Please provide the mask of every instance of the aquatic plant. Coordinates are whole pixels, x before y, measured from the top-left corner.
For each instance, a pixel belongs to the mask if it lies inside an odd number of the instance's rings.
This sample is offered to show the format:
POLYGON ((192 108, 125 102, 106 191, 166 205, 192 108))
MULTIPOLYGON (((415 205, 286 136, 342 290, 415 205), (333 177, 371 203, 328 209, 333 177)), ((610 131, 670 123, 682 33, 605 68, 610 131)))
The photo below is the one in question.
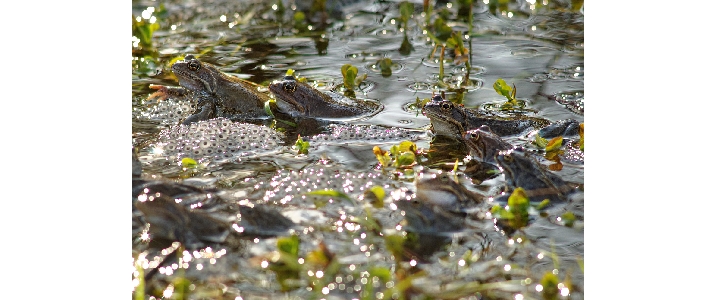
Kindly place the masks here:
POLYGON ((541 137, 537 134, 533 143, 537 146, 545 151, 544 157, 548 160, 553 161, 553 164, 549 165, 549 169, 555 171, 559 171, 562 169, 563 165, 560 160, 560 156, 566 152, 561 149, 563 142, 563 136, 559 136, 555 137, 550 140, 541 137))
POLYGON ((341 69, 341 71, 343 78, 343 86, 345 89, 345 96, 351 97, 355 97, 355 89, 358 89, 359 85, 367 78, 367 74, 358 75, 358 69, 354 66, 350 64, 344 64, 341 69))
POLYGON ((309 141, 304 141, 300 135, 299 135, 296 142, 295 143, 293 148, 296 149, 298 154, 308 154, 308 150, 310 146, 309 141))

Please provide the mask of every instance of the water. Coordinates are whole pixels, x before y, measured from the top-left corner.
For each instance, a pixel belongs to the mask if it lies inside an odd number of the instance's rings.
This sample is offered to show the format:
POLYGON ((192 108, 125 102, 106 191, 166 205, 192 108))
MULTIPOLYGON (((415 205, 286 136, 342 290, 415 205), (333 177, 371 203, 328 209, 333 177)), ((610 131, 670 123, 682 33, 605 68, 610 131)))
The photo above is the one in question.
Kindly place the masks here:
MULTIPOLYGON (((415 1, 413 17, 407 28, 398 26, 398 2, 366 1, 365 5, 343 5, 343 16, 330 22, 325 29, 293 30, 291 5, 285 0, 285 15, 278 15, 269 2, 248 1, 162 2, 165 12, 153 1, 133 1, 133 17, 154 15, 160 25, 151 38, 156 52, 146 47, 133 47, 133 145, 138 147, 143 169, 142 178, 169 180, 215 191, 230 207, 234 205, 263 205, 274 208, 299 225, 292 230, 300 236, 300 258, 319 248, 321 240, 336 257, 340 267, 330 278, 318 277, 321 264, 300 275, 300 288, 290 291, 289 296, 303 298, 328 294, 340 298, 358 297, 370 289, 373 297, 395 293, 401 277, 395 270, 411 266, 413 260, 398 262, 386 245, 383 235, 402 234, 396 226, 402 219, 390 202, 414 195, 413 178, 452 170, 453 162, 463 156, 434 144, 428 131, 430 122, 413 104, 443 90, 451 100, 462 96, 462 103, 469 108, 487 107, 506 100, 492 88, 498 78, 516 86, 516 96, 539 116, 553 121, 570 118, 583 122, 583 14, 553 5, 531 9, 528 2, 492 14, 493 8, 480 1, 474 7, 472 35, 462 41, 470 51, 468 84, 465 80, 466 69, 463 62, 455 64, 448 48, 444 68, 447 83, 465 87, 462 91, 436 85, 439 75, 438 54, 422 29, 421 2, 415 1), (281 78, 289 68, 325 90, 342 83, 341 65, 352 64, 368 77, 356 92, 358 98, 379 100, 385 107, 380 113, 350 124, 394 128, 387 139, 365 143, 347 137, 322 145, 318 137, 305 136, 310 142, 309 156, 298 156, 292 146, 299 130, 274 124, 274 128, 284 127, 283 142, 270 151, 230 156, 228 160, 195 157, 204 168, 193 172, 181 169, 178 158, 158 159, 152 152, 169 141, 155 139, 158 133, 169 130, 188 111, 189 102, 158 103, 144 100, 152 91, 148 84, 178 85, 169 68, 171 60, 192 53, 203 61, 217 65, 222 71, 262 85, 281 78), (412 140, 419 148, 434 151, 417 174, 394 176, 380 170, 372 148, 376 145, 385 150, 403 140, 412 140), (383 208, 369 210, 365 191, 374 186, 382 186, 389 196, 383 208), (337 189, 349 197, 304 196, 300 193, 321 188, 337 189), (389 281, 376 279, 370 268, 379 267, 394 271, 389 281), (381 58, 392 59, 391 75, 383 76, 376 65, 381 58), (382 226, 378 232, 362 221, 370 210, 382 226), (157 108, 172 103, 182 108, 171 116, 157 108), (411 51, 401 45, 408 41, 411 51)), ((503 282, 485 292, 485 296, 503 298, 541 298, 535 287, 545 273, 553 270, 552 253, 558 258, 558 279, 571 278, 570 298, 583 299, 583 197, 579 195, 569 209, 579 218, 575 227, 564 227, 557 211, 549 211, 549 217, 535 216, 536 220, 524 232, 514 236, 496 229, 492 222, 470 221, 465 232, 450 237, 445 247, 417 265, 427 276, 417 276, 416 295, 442 295, 430 286, 447 285, 443 295, 466 296, 477 295, 476 283, 503 282)), ((243 239, 190 256, 185 269, 163 269, 147 283, 151 295, 164 292, 180 272, 196 286, 190 294, 222 294, 221 298, 283 296, 275 275, 262 262, 272 261, 275 255, 277 237, 243 239)), ((494 196, 503 181, 502 176, 481 182, 459 175, 460 182, 485 197, 494 196)), ((555 174, 572 183, 583 185, 583 163, 567 163, 555 174)), ((133 259, 142 254, 156 263, 168 255, 133 237, 133 259)), ((467 35, 469 26, 456 16, 457 3, 448 10, 450 27, 467 35)), ((515 145, 528 144, 534 136, 514 136, 506 140, 515 145)), ((141 222, 135 221, 132 235, 142 233, 141 222)), ((447 3, 437 4, 432 17, 447 3)))

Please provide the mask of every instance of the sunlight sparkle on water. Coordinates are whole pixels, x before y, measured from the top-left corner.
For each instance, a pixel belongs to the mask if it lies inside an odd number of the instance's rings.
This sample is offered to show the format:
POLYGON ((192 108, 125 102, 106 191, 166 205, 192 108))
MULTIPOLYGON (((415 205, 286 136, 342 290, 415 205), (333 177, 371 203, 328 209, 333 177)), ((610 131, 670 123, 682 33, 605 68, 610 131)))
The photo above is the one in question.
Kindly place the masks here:
POLYGON ((564 297, 569 295, 569 289, 566 287, 565 287, 561 289, 561 296, 565 296, 564 297))
POLYGON ((142 18, 145 19, 150 19, 152 17, 152 13, 155 11, 154 7, 147 7, 141 14, 142 18))
POLYGON ((543 286, 541 284, 537 284, 535 289, 536 289, 537 292, 541 292, 543 290, 543 286))
POLYGON ((524 298, 525 297, 521 294, 516 294, 515 297, 516 300, 523 300, 524 298))

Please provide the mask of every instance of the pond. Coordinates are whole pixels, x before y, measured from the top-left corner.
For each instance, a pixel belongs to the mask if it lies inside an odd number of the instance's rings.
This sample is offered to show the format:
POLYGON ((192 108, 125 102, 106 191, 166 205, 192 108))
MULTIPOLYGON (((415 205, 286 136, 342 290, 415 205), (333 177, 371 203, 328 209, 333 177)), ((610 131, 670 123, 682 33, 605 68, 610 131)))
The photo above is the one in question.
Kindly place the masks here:
POLYGON ((584 21, 582 1, 326 1, 325 6, 296 1, 245 1, 133 1, 132 122, 133 160, 133 204, 132 225, 133 295, 136 299, 322 299, 584 299, 583 147, 584 99, 584 21), (513 169, 491 161, 477 162, 465 141, 440 135, 423 107, 434 103, 439 96, 457 107, 507 119, 536 118, 555 124, 568 119, 580 125, 580 134, 542 140, 536 128, 502 136, 516 157, 523 152, 540 166, 529 167, 542 179, 566 183, 565 196, 546 205, 529 196, 522 202, 518 187, 508 190, 506 185, 519 180, 513 169), (261 120, 217 118, 181 125, 200 106, 192 96, 155 97, 158 86, 180 86, 171 65, 189 61, 188 54, 270 97, 262 109, 269 115, 261 120), (376 102, 380 109, 354 118, 288 118, 267 86, 290 74, 323 93, 344 96, 343 100, 376 102), (452 199, 463 201, 458 211, 441 206, 452 199), (516 203, 524 203, 524 215, 518 216, 516 203))

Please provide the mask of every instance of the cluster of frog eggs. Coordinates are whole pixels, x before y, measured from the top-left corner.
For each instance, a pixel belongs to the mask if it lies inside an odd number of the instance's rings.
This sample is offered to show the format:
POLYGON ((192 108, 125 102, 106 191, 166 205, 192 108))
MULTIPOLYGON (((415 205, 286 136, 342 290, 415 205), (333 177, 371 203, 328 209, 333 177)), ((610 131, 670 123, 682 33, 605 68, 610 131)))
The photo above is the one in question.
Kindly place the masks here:
POLYGON ((154 156, 179 159, 186 157, 202 161, 207 160, 220 162, 276 150, 282 142, 282 135, 268 127, 246 123, 233 122, 224 118, 216 118, 209 120, 196 122, 189 125, 178 125, 164 130, 160 133, 156 143, 151 146, 154 156))
POLYGON ((333 167, 312 166, 298 171, 284 169, 278 170, 269 183, 271 187, 266 190, 262 198, 266 202, 273 202, 276 204, 285 204, 289 202, 305 193, 320 190, 332 190, 341 192, 355 199, 362 199, 364 191, 375 185, 390 182, 387 176, 378 171, 358 172, 350 172, 333 167))
POLYGON ((163 125, 172 125, 177 124, 191 114, 195 109, 193 104, 188 100, 171 100, 161 101, 155 105, 144 111, 138 113, 137 117, 154 121, 158 121, 163 125))
POLYGON ((356 143, 373 143, 396 142, 406 140, 417 141, 421 135, 403 128, 389 127, 384 127, 373 125, 355 125, 334 124, 330 125, 331 133, 321 134, 310 137, 310 146, 316 146, 328 144, 345 143, 351 142, 356 143))

